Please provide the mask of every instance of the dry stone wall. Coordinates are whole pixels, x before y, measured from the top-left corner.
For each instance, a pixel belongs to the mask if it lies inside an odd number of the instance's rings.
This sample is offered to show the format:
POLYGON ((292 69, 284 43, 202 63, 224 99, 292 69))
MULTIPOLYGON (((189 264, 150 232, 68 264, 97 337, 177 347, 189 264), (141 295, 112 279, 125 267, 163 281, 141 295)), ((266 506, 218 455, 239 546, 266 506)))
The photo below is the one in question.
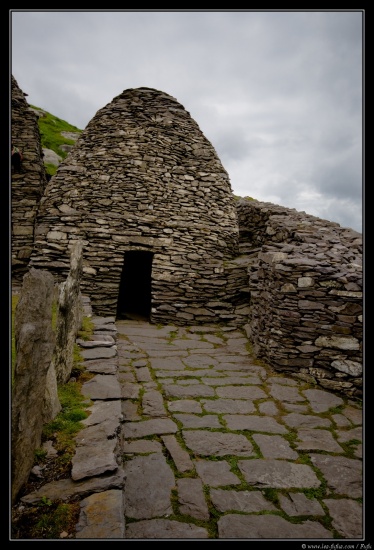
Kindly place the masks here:
POLYGON ((250 299, 250 321, 247 327, 247 333, 253 344, 256 355, 263 358, 277 370, 294 374, 307 380, 317 382, 323 387, 357 397, 362 395, 363 371, 363 338, 362 235, 353 230, 341 227, 337 224, 273 204, 241 199, 237 205, 241 239, 241 250, 253 258, 248 268, 250 299))
POLYGON ((19 87, 16 80, 12 75, 11 80, 11 142, 23 152, 22 173, 11 173, 11 227, 12 249, 11 255, 12 269, 12 278, 18 282, 22 281, 23 275, 27 272, 34 241, 34 232, 36 216, 41 198, 47 183, 43 160, 43 155, 37 117, 34 111, 29 107, 24 94, 19 87))

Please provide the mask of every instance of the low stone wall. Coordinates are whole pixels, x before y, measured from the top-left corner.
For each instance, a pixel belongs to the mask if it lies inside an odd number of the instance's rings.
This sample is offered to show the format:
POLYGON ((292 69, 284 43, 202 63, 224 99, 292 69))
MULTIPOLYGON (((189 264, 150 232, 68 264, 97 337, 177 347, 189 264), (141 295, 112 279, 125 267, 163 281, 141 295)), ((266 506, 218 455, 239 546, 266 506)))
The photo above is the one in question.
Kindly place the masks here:
POLYGON ((247 267, 248 263, 247 258, 240 258, 226 262, 218 261, 205 261, 204 273, 189 273, 195 277, 194 287, 190 286, 189 281, 181 276, 173 280, 173 284, 166 287, 164 274, 163 281, 159 284, 158 278, 154 276, 152 281, 153 299, 157 306, 152 312, 150 322, 157 324, 173 324, 182 326, 208 324, 226 324, 232 326, 242 326, 248 322, 249 306, 248 308, 249 297, 247 267))
POLYGON ((250 314, 246 332, 253 344, 255 354, 279 371, 286 371, 310 382, 315 382, 323 387, 355 397, 362 396, 363 368, 362 334, 363 330, 362 255, 362 235, 352 230, 298 211, 256 201, 242 199, 238 204, 241 250, 253 259, 248 267, 250 299, 250 314))

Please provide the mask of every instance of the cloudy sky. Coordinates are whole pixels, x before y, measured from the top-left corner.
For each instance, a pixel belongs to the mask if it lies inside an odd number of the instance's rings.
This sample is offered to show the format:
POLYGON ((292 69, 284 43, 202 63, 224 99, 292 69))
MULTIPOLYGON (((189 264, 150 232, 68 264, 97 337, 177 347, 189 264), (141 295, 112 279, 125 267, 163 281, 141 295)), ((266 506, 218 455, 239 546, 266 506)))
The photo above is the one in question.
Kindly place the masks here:
POLYGON ((83 130, 98 111, 126 89, 146 86, 163 91, 175 97, 187 110, 217 151, 223 165, 229 174, 234 193, 296 209, 362 232, 364 194, 363 171, 363 41, 365 14, 362 10, 310 11, 175 10, 87 11, 81 10, 9 10, 11 71, 30 104, 41 108, 83 130))

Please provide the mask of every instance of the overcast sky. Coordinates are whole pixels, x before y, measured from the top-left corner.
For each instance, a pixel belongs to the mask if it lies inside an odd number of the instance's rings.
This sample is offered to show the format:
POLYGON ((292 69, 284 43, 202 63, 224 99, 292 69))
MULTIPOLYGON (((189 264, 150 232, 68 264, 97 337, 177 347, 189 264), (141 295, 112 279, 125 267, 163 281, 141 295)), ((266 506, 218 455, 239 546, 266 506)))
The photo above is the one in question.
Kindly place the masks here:
POLYGON ((362 141, 363 135, 363 34, 365 13, 361 10, 312 11, 166 10, 158 11, 10 10, 11 71, 29 104, 39 107, 83 130, 99 110, 128 88, 147 87, 158 89, 176 98, 187 110, 216 150, 229 176, 234 193, 296 209, 362 232, 364 194, 362 141))

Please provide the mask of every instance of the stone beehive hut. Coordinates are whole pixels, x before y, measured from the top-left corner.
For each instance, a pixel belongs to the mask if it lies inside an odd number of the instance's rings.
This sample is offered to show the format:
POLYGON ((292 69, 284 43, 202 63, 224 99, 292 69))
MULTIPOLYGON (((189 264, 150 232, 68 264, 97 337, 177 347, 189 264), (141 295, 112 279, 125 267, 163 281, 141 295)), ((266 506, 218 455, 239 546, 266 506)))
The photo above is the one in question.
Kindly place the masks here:
POLYGON ((246 268, 234 263, 238 252, 239 232, 235 198, 232 193, 229 178, 214 149, 185 108, 173 97, 153 88, 127 89, 96 114, 79 138, 75 146, 49 183, 41 203, 35 234, 35 242, 30 266, 50 270, 62 281, 68 273, 71 247, 78 239, 83 242, 83 274, 81 284, 82 292, 90 296, 94 313, 101 315, 127 316, 135 314, 146 316, 153 322, 172 322, 178 324, 237 320, 238 306, 248 303, 246 268))

